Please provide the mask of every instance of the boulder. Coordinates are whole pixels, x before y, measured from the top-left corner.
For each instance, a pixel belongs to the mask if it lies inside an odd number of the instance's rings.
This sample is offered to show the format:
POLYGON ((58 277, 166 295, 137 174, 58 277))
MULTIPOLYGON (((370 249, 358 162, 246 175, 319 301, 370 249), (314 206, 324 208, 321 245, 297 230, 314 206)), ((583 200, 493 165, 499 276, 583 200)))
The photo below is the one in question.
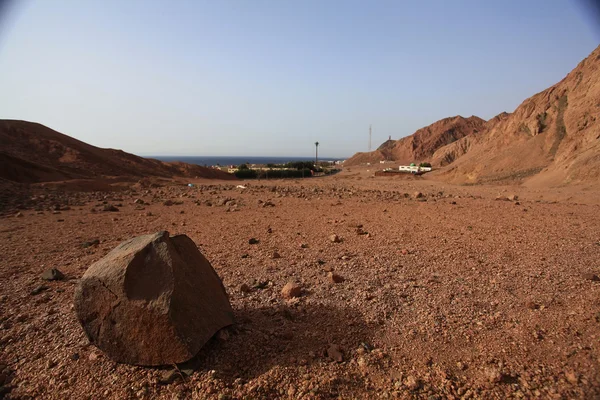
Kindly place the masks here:
POLYGON ((83 276, 75 291, 74 305, 77 316, 91 342, 117 362, 147 366, 170 364, 184 362, 196 355, 204 344, 220 329, 233 323, 233 313, 222 282, 207 259, 202 255, 193 241, 185 235, 169 236, 168 231, 141 236, 123 242, 103 258, 90 266, 83 276))

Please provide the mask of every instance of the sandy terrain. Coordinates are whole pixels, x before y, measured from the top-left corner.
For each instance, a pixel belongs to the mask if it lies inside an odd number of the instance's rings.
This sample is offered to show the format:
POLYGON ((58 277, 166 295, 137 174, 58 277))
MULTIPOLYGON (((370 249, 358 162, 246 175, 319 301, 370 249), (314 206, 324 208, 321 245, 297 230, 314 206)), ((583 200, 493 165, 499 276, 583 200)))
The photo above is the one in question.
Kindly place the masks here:
POLYGON ((3 395, 11 398, 86 399, 164 398, 168 399, 319 398, 562 398, 587 399, 600 397, 600 281, 594 274, 600 274, 600 195, 590 188, 528 189, 517 187, 453 186, 423 179, 373 178, 367 168, 352 168, 332 177, 301 180, 243 182, 248 189, 235 188, 238 182, 201 182, 193 189, 185 186, 143 187, 117 192, 56 192, 50 187, 35 189, 26 209, 9 211, 0 218, 0 370, 3 395), (74 286, 88 267, 126 238, 162 230, 190 235, 220 275, 229 294, 238 322, 209 341, 196 359, 170 374, 173 367, 143 368, 114 363, 88 342, 72 308, 74 286), (300 298, 286 301, 279 292, 288 281, 299 283, 304 291, 300 298), (48 268, 57 268, 67 276, 63 281, 42 281, 39 275, 48 268), (105 203, 117 206, 118 212, 102 212, 105 203), (332 283, 331 270, 343 278, 343 282, 332 283), (515 193, 517 200, 495 200, 515 193), (330 241, 333 234, 340 236, 340 244, 330 241), (137 198, 149 204, 133 204, 137 198))

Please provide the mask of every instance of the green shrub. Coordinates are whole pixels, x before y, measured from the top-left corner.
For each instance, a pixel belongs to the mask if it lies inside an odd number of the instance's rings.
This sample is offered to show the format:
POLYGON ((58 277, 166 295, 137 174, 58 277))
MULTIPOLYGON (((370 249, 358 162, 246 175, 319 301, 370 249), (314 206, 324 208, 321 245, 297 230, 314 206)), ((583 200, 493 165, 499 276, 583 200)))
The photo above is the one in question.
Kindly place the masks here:
POLYGON ((544 112, 537 115, 538 126, 539 130, 538 128, 539 133, 543 132, 547 126, 546 123, 547 114, 548 113, 544 112))
POLYGON ((247 165, 245 169, 238 169, 234 174, 237 178, 242 179, 252 179, 257 178, 258 174, 256 170, 249 169, 248 170, 247 165))

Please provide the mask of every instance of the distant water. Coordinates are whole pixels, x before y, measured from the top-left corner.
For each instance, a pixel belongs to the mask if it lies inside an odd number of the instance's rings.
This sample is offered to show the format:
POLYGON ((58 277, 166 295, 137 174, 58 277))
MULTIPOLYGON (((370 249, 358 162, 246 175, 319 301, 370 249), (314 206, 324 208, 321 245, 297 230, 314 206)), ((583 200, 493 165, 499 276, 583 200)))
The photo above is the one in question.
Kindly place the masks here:
MULTIPOLYGON (((148 157, 164 161, 179 161, 192 164, 211 166, 216 165, 226 166, 229 165, 252 164, 279 164, 297 161, 314 161, 314 157, 268 157, 246 156, 150 156, 148 157)), ((336 161, 342 159, 336 158, 323 158, 319 157, 319 161, 336 161)))

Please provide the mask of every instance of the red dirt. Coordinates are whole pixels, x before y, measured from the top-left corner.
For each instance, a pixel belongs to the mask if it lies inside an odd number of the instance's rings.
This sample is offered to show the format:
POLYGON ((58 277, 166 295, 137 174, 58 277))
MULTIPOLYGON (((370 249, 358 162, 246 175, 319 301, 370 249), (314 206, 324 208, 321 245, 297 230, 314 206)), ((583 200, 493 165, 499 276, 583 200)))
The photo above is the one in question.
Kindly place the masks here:
POLYGON ((177 186, 148 187, 138 183, 122 192, 66 192, 46 187, 31 187, 33 199, 17 218, 14 209, 0 220, 0 306, 0 363, 8 376, 9 398, 147 398, 241 399, 246 398, 504 398, 523 397, 585 399, 600 397, 600 349, 598 345, 600 284, 592 279, 600 273, 600 197, 598 191, 580 191, 574 187, 555 190, 483 186, 461 187, 419 179, 376 178, 364 168, 354 168, 334 176, 293 181, 246 182, 243 190, 228 182, 202 183, 195 187, 177 186), (143 368, 115 363, 89 344, 72 308, 73 288, 88 266, 127 238, 162 230, 189 235, 224 280, 235 313, 236 325, 211 340, 193 362, 180 366, 184 379, 177 373, 162 375, 169 369, 143 368), (299 283, 303 291, 299 298, 284 299, 280 292, 287 282, 299 283), (56 267, 68 277, 64 281, 42 282, 40 272, 56 267), (119 212, 101 212, 105 202, 117 206, 119 212), (498 195, 507 197, 514 190, 519 200, 494 200, 498 195), (333 284, 329 272, 342 276, 343 282, 333 284), (30 294, 39 285, 47 286, 40 294, 30 294), (330 241, 333 234, 340 238, 339 244, 330 241), (98 238, 98 245, 84 245, 98 238), (425 196, 416 200, 416 190, 425 196), (147 205, 133 203, 141 198, 147 205))

